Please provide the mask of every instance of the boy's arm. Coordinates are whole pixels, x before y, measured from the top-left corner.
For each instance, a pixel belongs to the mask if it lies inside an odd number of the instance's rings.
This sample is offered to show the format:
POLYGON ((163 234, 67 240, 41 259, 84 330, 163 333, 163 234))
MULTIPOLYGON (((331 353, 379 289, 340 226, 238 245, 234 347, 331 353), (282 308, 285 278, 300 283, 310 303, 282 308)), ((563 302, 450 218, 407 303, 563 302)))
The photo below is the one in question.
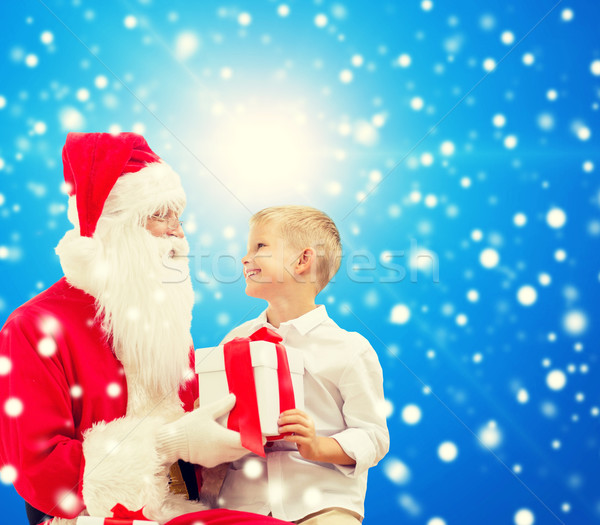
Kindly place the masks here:
POLYGON ((279 433, 293 432, 297 435, 285 436, 284 440, 296 443, 300 454, 306 459, 334 464, 345 476, 356 477, 375 465, 389 450, 389 435, 385 415, 382 371, 376 354, 368 342, 360 334, 356 334, 355 344, 361 346, 355 358, 347 364, 343 372, 338 386, 343 400, 342 412, 346 423, 346 429, 329 437, 316 436, 313 420, 305 412, 295 409, 282 413, 279 420, 279 433))
POLYGON ((389 433, 387 428, 382 370, 376 353, 367 340, 358 334, 353 334, 355 338, 353 344, 357 345, 360 349, 355 358, 346 364, 338 385, 343 401, 342 411, 346 425, 346 429, 329 437, 337 441, 346 454, 356 462, 354 466, 337 465, 337 469, 346 475, 352 477, 358 476, 379 462, 389 450, 389 433))

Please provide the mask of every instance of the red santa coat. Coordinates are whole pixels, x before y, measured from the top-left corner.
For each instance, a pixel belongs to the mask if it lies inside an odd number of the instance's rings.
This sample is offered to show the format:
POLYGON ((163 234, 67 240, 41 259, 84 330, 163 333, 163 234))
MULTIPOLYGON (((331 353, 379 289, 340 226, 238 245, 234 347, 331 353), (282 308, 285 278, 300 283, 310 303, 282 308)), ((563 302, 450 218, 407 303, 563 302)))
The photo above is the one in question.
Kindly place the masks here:
MULTIPOLYGON (((16 469, 15 487, 18 493, 32 505, 50 515, 67 518, 75 518, 86 506, 92 514, 110 516, 109 508, 118 501, 134 511, 149 501, 169 498, 166 481, 156 474, 158 467, 152 440, 145 443, 156 422, 151 418, 143 418, 146 428, 137 420, 126 417, 128 393, 125 372, 95 318, 96 310, 93 297, 71 285, 64 278, 13 312, 0 333, 0 405, 5 409, 0 412, 0 467, 10 465, 16 469), (131 448, 122 450, 112 447, 138 429, 131 448), (94 465, 84 483, 83 477, 92 456, 94 465), (143 479, 153 479, 145 489, 143 479)), ((198 396, 196 381, 191 381, 178 393, 183 409, 189 412, 198 396)), ((177 513, 178 503, 171 499, 165 517, 199 509, 188 506, 177 513)), ((257 522, 277 522, 257 517, 257 522)), ((219 520, 226 519, 226 510, 219 515, 219 520)))

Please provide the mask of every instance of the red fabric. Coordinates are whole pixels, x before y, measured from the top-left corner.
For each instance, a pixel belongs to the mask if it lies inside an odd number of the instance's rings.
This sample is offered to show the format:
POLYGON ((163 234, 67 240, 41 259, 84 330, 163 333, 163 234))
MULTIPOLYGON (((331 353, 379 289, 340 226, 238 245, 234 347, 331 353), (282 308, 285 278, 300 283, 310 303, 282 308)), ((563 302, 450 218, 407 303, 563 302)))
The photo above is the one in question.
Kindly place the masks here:
POLYGON ((278 525, 288 524, 289 522, 279 520, 271 517, 245 512, 222 509, 215 509, 187 514, 173 519, 164 525, 197 525, 200 523, 204 525, 235 525, 242 524, 265 525, 278 525))
MULTIPOLYGON (((224 352, 225 370, 230 391, 236 395, 236 404, 230 413, 228 420, 228 428, 240 432, 242 445, 249 450, 260 456, 265 457, 256 395, 256 391, 249 342, 254 341, 266 341, 274 343, 276 348, 278 368, 277 367, 280 412, 295 408, 295 401, 289 365, 286 351, 281 342, 282 338, 275 332, 264 326, 246 338, 236 338, 224 345, 224 352)), ((282 439, 284 435, 270 436, 269 441, 282 439)))
POLYGON ((114 518, 126 519, 143 520, 148 520, 144 515, 142 508, 137 511, 132 511, 128 509, 122 504, 116 504, 111 510, 114 518))
MULTIPOLYGON (((5 410, 0 410, 0 467, 11 464, 17 471, 17 478, 14 484, 18 493, 34 507, 50 515, 68 518, 76 517, 85 508, 81 499, 81 481, 84 465, 82 450, 82 434, 96 422, 104 420, 108 422, 125 415, 127 403, 127 385, 122 365, 115 357, 100 328, 94 321, 96 310, 93 297, 78 289, 70 286, 64 278, 16 310, 8 319, 0 334, 0 356, 8 358, 11 364, 10 374, 0 375, 0 406, 4 407, 8 398, 18 399, 22 404, 22 413, 15 417, 9 416, 5 410), (57 505, 66 492, 77 493, 77 503, 66 510, 57 505), (44 320, 48 318, 55 318, 58 329, 51 335, 44 333, 44 320), (107 394, 107 386, 117 384, 119 392, 114 398, 107 394), (52 342, 56 349, 49 355, 43 355, 53 348, 52 342)), ((184 406, 190 410, 197 395, 197 386, 193 380, 180 393, 184 406)))
POLYGON ((262 437, 256 393, 249 343, 251 338, 237 338, 224 345, 224 359, 229 391, 236 395, 236 405, 229 414, 227 428, 240 432, 242 446, 260 456, 266 457, 262 443, 262 437))
POLYGON ((150 163, 157 162, 161 159, 151 150, 143 137, 134 133, 111 134, 107 133, 72 133, 68 134, 62 154, 64 175, 64 179, 70 186, 70 195, 76 195, 81 236, 92 237, 106 200, 117 179, 124 173, 136 172, 150 163))

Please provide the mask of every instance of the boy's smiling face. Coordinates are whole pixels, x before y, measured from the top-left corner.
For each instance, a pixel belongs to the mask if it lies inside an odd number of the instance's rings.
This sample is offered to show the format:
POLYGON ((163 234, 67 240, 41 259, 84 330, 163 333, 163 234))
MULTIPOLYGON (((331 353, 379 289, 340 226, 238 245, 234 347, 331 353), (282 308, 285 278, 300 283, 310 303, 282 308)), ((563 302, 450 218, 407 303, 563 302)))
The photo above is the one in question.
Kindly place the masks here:
POLYGON ((295 281, 293 267, 297 255, 286 243, 276 224, 269 222, 251 227, 249 234, 247 255, 242 259, 246 281, 246 291, 247 295, 269 301, 275 294, 279 295, 295 281))

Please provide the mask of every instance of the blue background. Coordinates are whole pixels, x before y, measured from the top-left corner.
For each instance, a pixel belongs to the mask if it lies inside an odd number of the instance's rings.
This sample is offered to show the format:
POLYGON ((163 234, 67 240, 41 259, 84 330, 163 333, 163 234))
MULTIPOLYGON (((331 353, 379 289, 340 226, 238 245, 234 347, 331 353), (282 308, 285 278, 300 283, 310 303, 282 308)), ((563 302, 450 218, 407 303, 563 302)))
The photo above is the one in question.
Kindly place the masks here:
MULTIPOLYGON (((101 2, 87 0, 32 2, 2 4, 0 22, 0 318, 59 278, 62 273, 53 249, 68 227, 60 154, 67 131, 139 131, 154 150, 180 173, 190 201, 183 217, 191 247, 196 304, 193 325, 195 346, 213 345, 236 324, 257 315, 265 305, 245 296, 241 272, 249 215, 264 206, 287 203, 311 204, 331 214, 342 234, 345 254, 339 274, 318 298, 342 327, 363 333, 377 350, 383 367, 392 444, 388 456, 370 472, 365 524, 393 522, 430 525, 600 523, 598 310, 600 214, 599 149, 600 48, 598 38, 600 7, 596 1, 361 1, 101 2)), ((2 523, 25 524, 24 510, 4 471, 2 523)))

